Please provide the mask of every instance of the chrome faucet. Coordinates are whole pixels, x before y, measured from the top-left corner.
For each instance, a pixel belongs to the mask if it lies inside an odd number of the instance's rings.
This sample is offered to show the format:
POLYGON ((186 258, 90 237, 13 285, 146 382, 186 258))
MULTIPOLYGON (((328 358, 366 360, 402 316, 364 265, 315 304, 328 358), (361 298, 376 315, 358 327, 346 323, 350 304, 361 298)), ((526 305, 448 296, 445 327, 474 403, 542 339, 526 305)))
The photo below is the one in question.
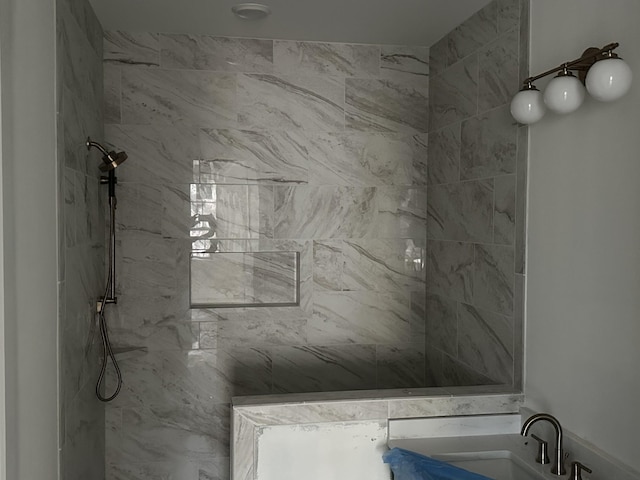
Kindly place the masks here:
POLYGON ((544 413, 540 413, 532 416, 525 421, 522 427, 521 434, 523 436, 527 436, 529 430, 532 425, 537 422, 543 420, 550 422, 553 426, 555 430, 556 438, 554 465, 551 470, 551 473, 558 476, 565 475, 566 473, 564 466, 563 437, 562 427, 557 419, 551 415, 544 413))

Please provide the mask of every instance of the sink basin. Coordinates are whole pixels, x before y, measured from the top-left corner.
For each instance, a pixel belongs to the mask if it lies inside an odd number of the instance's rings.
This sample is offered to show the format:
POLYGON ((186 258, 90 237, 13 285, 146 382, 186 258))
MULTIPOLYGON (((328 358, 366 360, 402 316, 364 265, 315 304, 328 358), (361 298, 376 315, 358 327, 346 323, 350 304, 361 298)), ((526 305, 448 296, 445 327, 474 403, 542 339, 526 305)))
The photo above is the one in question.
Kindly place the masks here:
POLYGON ((477 473, 496 480, 540 480, 545 478, 533 470, 533 473, 524 462, 510 451, 506 450, 499 451, 489 451, 470 453, 463 453, 432 455, 432 458, 443 461, 472 472, 477 473))
POLYGON ((389 447, 397 447, 416 452, 490 478, 497 480, 546 480, 553 478, 549 473, 550 465, 537 465, 534 461, 536 453, 535 447, 529 440, 517 434, 483 436, 427 438, 419 439, 395 439, 388 442, 389 447))

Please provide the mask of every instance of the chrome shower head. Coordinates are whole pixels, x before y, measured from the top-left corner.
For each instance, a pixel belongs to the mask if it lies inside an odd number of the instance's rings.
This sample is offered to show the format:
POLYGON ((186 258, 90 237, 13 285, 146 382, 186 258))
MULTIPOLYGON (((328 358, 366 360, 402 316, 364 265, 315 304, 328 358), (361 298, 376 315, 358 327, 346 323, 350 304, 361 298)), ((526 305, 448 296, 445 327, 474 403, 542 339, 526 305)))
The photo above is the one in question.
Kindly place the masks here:
POLYGON ((107 172, 116 168, 121 164, 128 158, 127 154, 123 151, 117 153, 114 151, 108 152, 102 145, 97 142, 92 142, 89 136, 86 142, 87 149, 89 150, 94 147, 100 150, 103 154, 102 159, 104 163, 99 166, 99 169, 104 172, 107 172))

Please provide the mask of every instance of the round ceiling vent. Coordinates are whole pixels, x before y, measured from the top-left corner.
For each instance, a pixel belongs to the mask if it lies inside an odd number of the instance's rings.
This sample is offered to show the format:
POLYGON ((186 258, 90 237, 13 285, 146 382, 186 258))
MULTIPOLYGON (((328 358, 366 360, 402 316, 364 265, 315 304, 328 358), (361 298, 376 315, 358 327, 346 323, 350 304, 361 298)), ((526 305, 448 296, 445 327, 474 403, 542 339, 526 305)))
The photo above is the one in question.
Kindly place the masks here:
POLYGON ((257 3, 241 3, 243 4, 238 4, 232 7, 232 12, 238 17, 247 20, 257 20, 262 19, 266 17, 271 13, 271 9, 266 5, 261 4, 257 3))

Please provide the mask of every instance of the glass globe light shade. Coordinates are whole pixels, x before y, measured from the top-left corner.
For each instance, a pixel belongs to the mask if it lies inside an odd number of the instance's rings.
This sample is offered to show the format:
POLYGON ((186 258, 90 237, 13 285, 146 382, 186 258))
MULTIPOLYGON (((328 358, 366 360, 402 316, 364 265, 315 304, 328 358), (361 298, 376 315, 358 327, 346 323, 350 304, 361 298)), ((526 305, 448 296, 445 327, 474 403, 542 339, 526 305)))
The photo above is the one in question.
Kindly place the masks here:
POLYGON ((588 71, 586 79, 586 87, 591 96, 600 101, 613 101, 618 99, 625 95, 630 89, 632 80, 632 72, 629 66, 621 58, 608 58, 596 62, 588 71))
POLYGON ((548 108, 557 113, 563 114, 570 113, 578 109, 584 101, 585 95, 585 89, 579 79, 572 74, 565 72, 552 79, 545 90, 543 98, 545 103, 548 108))
POLYGON ((510 107, 512 117, 518 122, 522 124, 531 124, 540 120, 546 112, 546 108, 543 101, 541 92, 533 87, 534 88, 525 89, 517 93, 513 98, 510 107))

